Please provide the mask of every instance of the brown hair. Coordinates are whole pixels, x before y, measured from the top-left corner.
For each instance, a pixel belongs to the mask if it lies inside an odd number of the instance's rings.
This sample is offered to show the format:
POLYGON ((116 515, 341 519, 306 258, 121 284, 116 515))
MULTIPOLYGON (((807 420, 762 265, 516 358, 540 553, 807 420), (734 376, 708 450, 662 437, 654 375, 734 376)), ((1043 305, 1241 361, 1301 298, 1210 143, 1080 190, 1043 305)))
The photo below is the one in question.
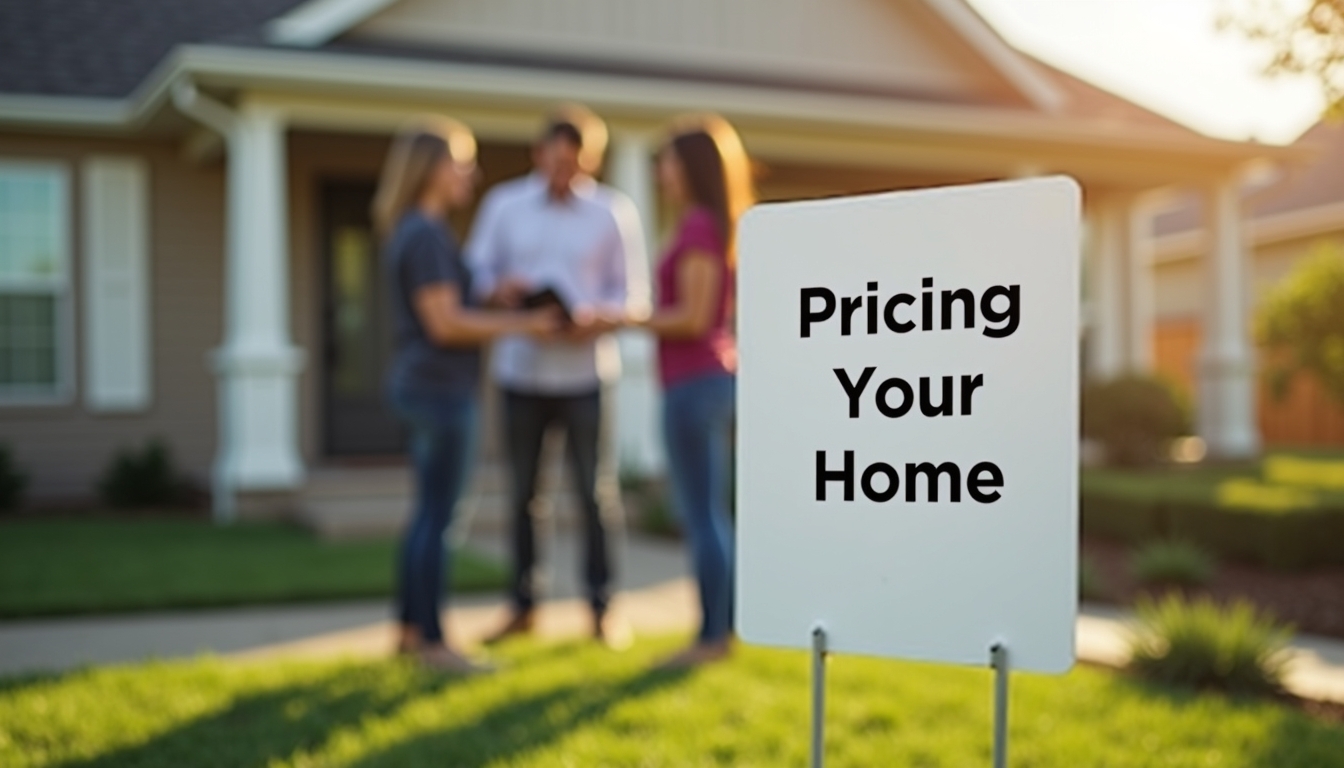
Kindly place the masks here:
POLYGON ((609 138, 605 122, 587 107, 576 103, 566 103, 555 108, 548 116, 537 142, 543 144, 562 136, 580 149, 580 166, 586 173, 595 174, 600 169, 609 138))
POLYGON ((402 216, 417 203, 436 167, 445 158, 464 163, 474 162, 476 155, 476 142, 471 130, 458 121, 443 116, 429 116, 416 119, 399 130, 386 157, 371 210, 376 231, 384 238, 390 237, 402 216))
POLYGON ((715 114, 679 118, 674 124, 671 138, 666 145, 676 154, 683 168, 689 197, 693 203, 709 210, 718 222, 730 263, 735 255, 735 231, 737 220, 754 201, 750 163, 737 133, 727 121, 715 114))

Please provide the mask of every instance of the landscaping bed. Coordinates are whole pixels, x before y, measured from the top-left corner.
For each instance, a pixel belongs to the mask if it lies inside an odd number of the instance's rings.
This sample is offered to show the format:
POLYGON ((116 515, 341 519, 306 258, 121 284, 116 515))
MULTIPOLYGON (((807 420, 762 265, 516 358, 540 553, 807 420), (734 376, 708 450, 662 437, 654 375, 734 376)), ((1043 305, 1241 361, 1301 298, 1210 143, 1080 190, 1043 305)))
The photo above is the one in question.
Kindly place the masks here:
MULTIPOLYGON (((809 655, 744 647, 732 661, 685 675, 649 671, 655 661, 685 641, 675 637, 642 642, 629 652, 614 654, 591 643, 507 645, 500 653, 501 673, 467 680, 438 677, 398 661, 228 663, 213 659, 92 669, 54 677, 0 681, 0 764, 14 768, 144 766, 511 766, 803 766, 808 759, 809 655)), ((1183 691, 1139 682, 1109 671, 1081 667, 1064 676, 1014 675, 1010 750, 1013 764, 1041 768, 1120 766, 1326 768, 1344 764, 1344 728, 1326 707, 1317 713, 1278 701, 1183 691)), ((889 765, 938 767, 989 764, 991 679, 989 671, 836 656, 828 673, 827 764, 838 768, 889 765)))
MULTIPOLYGON (((1344 638, 1344 566, 1324 566, 1294 571, 1272 568, 1246 562, 1222 561, 1217 566, 1209 583, 1200 587, 1182 587, 1188 595, 1207 594, 1217 601, 1226 603, 1242 597, 1274 615, 1277 619, 1292 624, 1298 631, 1344 638)), ((1143 593, 1161 593, 1164 589, 1146 587, 1138 582, 1132 568, 1133 547, 1126 542, 1097 536, 1085 536, 1082 545, 1083 559, 1095 569, 1099 579, 1100 599, 1128 605, 1143 593)))
MULTIPOLYGON (((308 531, 282 524, 239 524, 222 528, 202 520, 160 517, 81 516, 50 519, 30 517, 0 521, 0 619, 25 617, 379 597, 391 596, 397 542, 390 539, 331 542, 320 540, 308 531)), ((453 559, 453 587, 459 591, 495 590, 503 587, 507 575, 502 565, 473 551, 459 551, 453 559)))

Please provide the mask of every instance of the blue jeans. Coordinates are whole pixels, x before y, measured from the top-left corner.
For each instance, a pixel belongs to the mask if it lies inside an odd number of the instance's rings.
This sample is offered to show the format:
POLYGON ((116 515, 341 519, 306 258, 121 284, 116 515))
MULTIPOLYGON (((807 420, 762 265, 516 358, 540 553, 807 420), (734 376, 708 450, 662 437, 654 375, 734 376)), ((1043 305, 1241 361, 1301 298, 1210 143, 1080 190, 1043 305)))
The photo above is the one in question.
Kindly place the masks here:
POLYGON ((440 621, 440 605, 449 563, 444 543, 444 534, 452 519, 455 506, 468 481, 475 447, 478 408, 475 393, 420 395, 394 392, 391 398, 394 410, 410 427, 412 456, 415 474, 415 506, 401 548, 398 572, 397 613, 402 624, 416 627, 427 643, 443 643, 443 633, 440 621))
POLYGON ((725 639, 732 628, 733 600, 733 533, 728 510, 729 479, 731 468, 731 442, 735 411, 735 377, 715 372, 669 386, 664 393, 663 421, 673 502, 688 539, 698 584, 702 610, 701 643, 725 639))

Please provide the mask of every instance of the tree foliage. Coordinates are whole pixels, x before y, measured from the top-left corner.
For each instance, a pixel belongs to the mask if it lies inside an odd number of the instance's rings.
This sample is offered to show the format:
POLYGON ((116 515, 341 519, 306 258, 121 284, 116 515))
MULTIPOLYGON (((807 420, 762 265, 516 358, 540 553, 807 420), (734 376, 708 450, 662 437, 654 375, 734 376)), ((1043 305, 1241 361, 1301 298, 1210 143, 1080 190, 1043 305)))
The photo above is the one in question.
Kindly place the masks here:
POLYGON ((1344 406, 1344 248, 1332 243, 1322 243, 1300 262, 1293 272, 1268 294, 1259 315, 1257 332, 1263 344, 1281 354, 1270 372, 1273 388, 1281 393, 1294 374, 1304 372, 1315 376, 1337 402, 1344 406))
POLYGON ((1306 74, 1319 82, 1331 111, 1336 115, 1344 114, 1344 0, 1224 0, 1218 19, 1219 29, 1231 29, 1239 32, 1249 39, 1266 44, 1272 53, 1265 67, 1267 75, 1306 74))

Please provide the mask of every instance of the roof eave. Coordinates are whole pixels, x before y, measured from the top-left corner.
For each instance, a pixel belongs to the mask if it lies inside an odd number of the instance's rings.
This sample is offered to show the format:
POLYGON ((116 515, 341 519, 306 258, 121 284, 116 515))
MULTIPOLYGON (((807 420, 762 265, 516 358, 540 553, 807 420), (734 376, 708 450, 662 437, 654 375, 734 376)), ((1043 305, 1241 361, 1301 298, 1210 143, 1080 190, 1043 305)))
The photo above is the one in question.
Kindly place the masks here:
POLYGON ((868 96, 789 91, 767 87, 415 59, 303 49, 250 48, 209 44, 181 46, 163 61, 135 92, 122 100, 35 96, 0 96, 0 124, 80 126, 131 129, 144 122, 166 103, 169 86, 180 77, 190 77, 209 85, 242 88, 329 88, 387 96, 394 93, 415 97, 469 96, 504 101, 552 101, 556 92, 598 106, 635 108, 656 112, 710 109, 737 116, 825 124, 841 122, 855 128, 908 131, 1101 149, 1162 152, 1232 166, 1260 157, 1291 162, 1306 154, 1299 148, 1238 142, 1123 123, 1109 123, 1000 108, 910 102, 868 96))

